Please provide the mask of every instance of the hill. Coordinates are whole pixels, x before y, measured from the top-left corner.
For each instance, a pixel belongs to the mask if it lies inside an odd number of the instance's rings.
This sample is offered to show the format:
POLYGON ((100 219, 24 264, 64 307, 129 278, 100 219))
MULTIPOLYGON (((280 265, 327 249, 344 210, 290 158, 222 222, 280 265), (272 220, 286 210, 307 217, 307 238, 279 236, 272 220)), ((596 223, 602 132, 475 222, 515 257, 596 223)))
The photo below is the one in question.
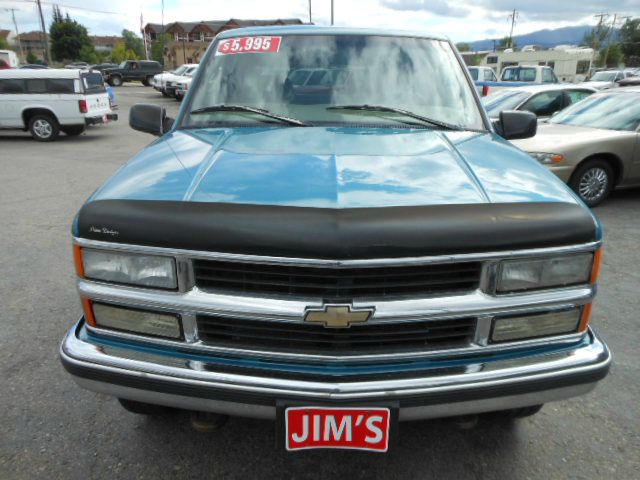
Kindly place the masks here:
MULTIPOLYGON (((562 44, 571 44, 578 45, 583 42, 584 36, 592 30, 593 26, 587 25, 580 25, 560 28, 556 29, 545 29, 522 35, 514 35, 514 40, 517 46, 532 45, 537 45, 546 48, 550 48, 562 44)), ((469 44, 472 50, 492 50, 494 45, 494 39, 497 44, 501 38, 487 39, 470 42, 464 42, 469 44)))

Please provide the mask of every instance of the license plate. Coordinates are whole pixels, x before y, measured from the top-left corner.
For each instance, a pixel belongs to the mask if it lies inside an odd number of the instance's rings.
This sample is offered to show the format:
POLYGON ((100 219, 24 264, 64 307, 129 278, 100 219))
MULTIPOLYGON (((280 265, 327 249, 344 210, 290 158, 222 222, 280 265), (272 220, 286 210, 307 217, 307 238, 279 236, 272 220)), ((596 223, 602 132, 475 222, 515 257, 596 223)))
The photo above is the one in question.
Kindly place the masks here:
POLYGON ((342 408, 320 407, 290 407, 285 410, 286 449, 290 451, 321 448, 365 450, 379 452, 387 452, 389 443, 390 408, 342 408))
POLYGON ((105 113, 102 118, 103 119, 103 123, 108 123, 108 117, 105 113))

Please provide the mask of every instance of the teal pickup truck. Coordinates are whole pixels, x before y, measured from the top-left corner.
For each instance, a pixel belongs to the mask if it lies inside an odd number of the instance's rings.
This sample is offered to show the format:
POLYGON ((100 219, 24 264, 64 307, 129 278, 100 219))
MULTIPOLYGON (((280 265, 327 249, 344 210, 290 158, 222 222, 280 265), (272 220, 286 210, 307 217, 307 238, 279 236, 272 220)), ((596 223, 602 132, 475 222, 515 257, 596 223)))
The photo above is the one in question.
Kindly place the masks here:
POLYGON ((421 33, 304 26, 239 29, 221 33, 209 47, 175 120, 158 104, 135 105, 130 112, 130 126, 159 137, 116 172, 81 208, 73 224, 74 258, 83 313, 61 342, 61 362, 81 387, 115 397, 131 412, 153 414, 165 407, 191 410, 199 426, 215 426, 228 415, 272 419, 285 449, 340 448, 385 452, 398 436, 397 422, 500 411, 502 419, 532 415, 545 403, 588 393, 607 374, 611 358, 607 347, 589 324, 600 260, 602 230, 595 216, 559 179, 506 140, 533 136, 537 126, 533 113, 504 111, 494 124, 486 117, 465 67, 450 40, 421 33))

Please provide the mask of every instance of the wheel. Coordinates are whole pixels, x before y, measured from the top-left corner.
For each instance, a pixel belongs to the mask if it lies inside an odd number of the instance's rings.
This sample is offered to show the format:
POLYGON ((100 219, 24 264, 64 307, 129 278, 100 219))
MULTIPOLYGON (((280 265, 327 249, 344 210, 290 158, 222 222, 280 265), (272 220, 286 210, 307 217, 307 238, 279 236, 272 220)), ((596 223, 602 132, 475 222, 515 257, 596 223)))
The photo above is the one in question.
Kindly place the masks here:
POLYGON ((171 408, 158 405, 155 405, 137 401, 120 398, 118 398, 120 405, 126 410, 132 413, 143 415, 155 416, 164 415, 173 411, 171 408))
POLYGON ((118 87, 122 85, 122 79, 119 75, 115 75, 115 76, 110 77, 108 82, 111 86, 118 87))
POLYGON ((170 95, 164 90, 161 91, 161 92, 163 96, 163 97, 167 97, 170 95))
POLYGON ((573 189, 588 206, 594 207, 600 204, 610 193, 614 184, 614 172, 610 163, 604 160, 598 159, 592 159, 582 164, 573 174, 569 182, 569 186, 573 189))
POLYGON ((143 81, 142 79, 142 84, 145 86, 151 86, 151 81, 152 83, 153 77, 151 76, 147 76, 143 81))
POLYGON ((66 135, 71 136, 76 136, 82 134, 86 129, 87 128, 83 125, 72 125, 74 126, 70 126, 62 127, 61 129, 66 135))
POLYGON ((60 129, 56 120, 52 115, 44 114, 36 114, 29 121, 29 130, 33 138, 38 141, 46 142, 55 140, 59 134, 60 129))

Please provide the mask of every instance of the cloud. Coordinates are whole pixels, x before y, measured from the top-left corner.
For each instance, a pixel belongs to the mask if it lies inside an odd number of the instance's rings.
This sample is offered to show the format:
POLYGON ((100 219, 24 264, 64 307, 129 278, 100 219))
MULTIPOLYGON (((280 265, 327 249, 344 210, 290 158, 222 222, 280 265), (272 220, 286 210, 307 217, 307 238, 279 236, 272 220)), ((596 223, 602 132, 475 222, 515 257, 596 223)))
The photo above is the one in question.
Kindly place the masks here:
POLYGON ((627 14, 638 15, 638 5, 637 0, 589 0, 585 1, 567 0, 560 1, 556 0, 538 0, 534 2, 521 2, 510 0, 476 0, 476 5, 481 6, 494 18, 503 17, 515 8, 518 12, 520 21, 567 21, 579 24, 579 20, 603 12, 616 12, 623 15, 627 14))
POLYGON ((413 12, 420 11, 430 12, 430 13, 441 16, 458 18, 467 17, 470 13, 470 9, 460 6, 455 2, 444 0, 382 0, 381 5, 392 10, 413 12))

